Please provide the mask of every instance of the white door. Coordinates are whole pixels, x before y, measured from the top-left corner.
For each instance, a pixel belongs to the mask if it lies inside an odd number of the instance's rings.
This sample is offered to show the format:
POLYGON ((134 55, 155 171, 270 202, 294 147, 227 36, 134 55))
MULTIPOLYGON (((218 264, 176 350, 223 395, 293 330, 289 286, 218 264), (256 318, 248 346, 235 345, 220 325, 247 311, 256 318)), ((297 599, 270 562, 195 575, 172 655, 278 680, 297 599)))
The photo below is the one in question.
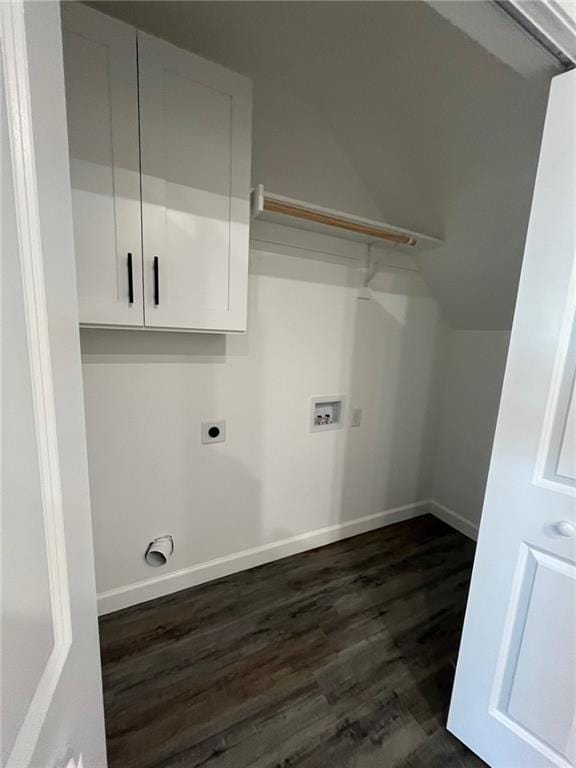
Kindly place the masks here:
POLYGON ((59 8, 57 2, 24 3, 0 2, 0 121, 1 433, 1 638, 1 720, 0 763, 3 768, 63 768, 69 765, 102 768, 106 765, 80 363, 59 8))
POLYGON ((63 36, 70 160, 80 316, 82 324, 142 326, 144 321, 143 308, 138 113, 136 30, 77 3, 62 3, 63 36))
POLYGON ((494 768, 568 768, 576 763, 576 273, 576 70, 553 79, 547 114, 519 291, 469 599, 448 724, 449 729, 494 768))
POLYGON ((145 322, 147 326, 209 330, 246 331, 251 135, 251 81, 213 63, 154 38, 138 33, 143 220, 145 322))

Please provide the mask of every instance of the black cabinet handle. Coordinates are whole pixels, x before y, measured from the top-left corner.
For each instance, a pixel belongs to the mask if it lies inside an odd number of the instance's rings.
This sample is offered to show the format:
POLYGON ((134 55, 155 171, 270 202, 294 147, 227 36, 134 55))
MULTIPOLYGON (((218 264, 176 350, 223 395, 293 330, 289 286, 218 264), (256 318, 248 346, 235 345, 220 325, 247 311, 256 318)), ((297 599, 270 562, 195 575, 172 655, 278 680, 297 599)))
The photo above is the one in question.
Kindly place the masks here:
POLYGON ((155 307, 159 305, 160 298, 159 285, 159 259, 156 255, 153 260, 154 278, 154 301, 155 307))
POLYGON ((128 253, 127 256, 128 283, 128 301, 131 306, 134 302, 134 293, 133 272, 132 253, 128 253))

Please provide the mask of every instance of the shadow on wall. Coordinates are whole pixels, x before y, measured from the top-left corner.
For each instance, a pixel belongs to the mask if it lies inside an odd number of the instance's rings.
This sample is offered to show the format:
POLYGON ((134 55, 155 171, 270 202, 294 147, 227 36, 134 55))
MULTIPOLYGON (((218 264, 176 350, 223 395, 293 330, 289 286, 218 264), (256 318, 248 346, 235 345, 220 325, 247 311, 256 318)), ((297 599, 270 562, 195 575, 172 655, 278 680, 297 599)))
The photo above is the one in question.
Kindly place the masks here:
POLYGON ((217 364, 225 362, 226 346, 226 337, 218 334, 197 334, 160 331, 82 328, 81 332, 82 352, 84 359, 94 363, 121 364, 148 363, 175 363, 182 362, 202 364, 210 363, 217 364))
POLYGON ((362 514, 376 514, 425 501, 429 499, 434 457, 434 441, 437 419, 438 359, 442 326, 438 308, 418 274, 383 267, 372 280, 372 299, 357 301, 348 389, 350 406, 362 408, 362 427, 350 427, 350 414, 348 418, 340 489, 335 489, 335 496, 340 498, 340 521, 345 522, 358 516, 358 506, 365 510, 362 514))

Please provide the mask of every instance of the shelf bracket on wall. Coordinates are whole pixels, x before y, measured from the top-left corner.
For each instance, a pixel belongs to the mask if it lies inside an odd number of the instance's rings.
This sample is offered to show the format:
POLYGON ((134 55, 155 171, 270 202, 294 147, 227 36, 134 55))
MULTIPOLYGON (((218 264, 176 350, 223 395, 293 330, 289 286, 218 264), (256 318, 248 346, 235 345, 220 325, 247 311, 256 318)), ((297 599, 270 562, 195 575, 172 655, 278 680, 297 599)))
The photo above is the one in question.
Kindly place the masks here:
POLYGON ((364 266, 360 270, 362 274, 362 284, 359 289, 358 295, 358 299, 363 300, 370 300, 372 296, 370 285, 377 271, 377 267, 373 255, 373 245, 368 243, 366 250, 366 258, 364 266))
POLYGON ((365 288, 369 288, 370 284, 376 273, 377 269, 373 254, 373 245, 369 244, 367 247, 367 254, 365 271, 364 286, 365 288))

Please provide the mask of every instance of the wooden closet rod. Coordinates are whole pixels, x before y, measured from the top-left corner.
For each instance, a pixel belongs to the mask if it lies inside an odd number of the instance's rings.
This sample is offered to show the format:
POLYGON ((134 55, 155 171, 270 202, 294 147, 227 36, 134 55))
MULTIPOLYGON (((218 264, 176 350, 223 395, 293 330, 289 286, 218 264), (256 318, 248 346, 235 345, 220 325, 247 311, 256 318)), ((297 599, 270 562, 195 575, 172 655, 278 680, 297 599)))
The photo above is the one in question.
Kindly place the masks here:
POLYGON ((264 210, 273 213, 281 214, 352 232, 363 235, 376 238, 403 245, 415 246, 417 242, 416 238, 403 234, 394 232, 358 222, 284 202, 264 197, 263 206, 264 210))

